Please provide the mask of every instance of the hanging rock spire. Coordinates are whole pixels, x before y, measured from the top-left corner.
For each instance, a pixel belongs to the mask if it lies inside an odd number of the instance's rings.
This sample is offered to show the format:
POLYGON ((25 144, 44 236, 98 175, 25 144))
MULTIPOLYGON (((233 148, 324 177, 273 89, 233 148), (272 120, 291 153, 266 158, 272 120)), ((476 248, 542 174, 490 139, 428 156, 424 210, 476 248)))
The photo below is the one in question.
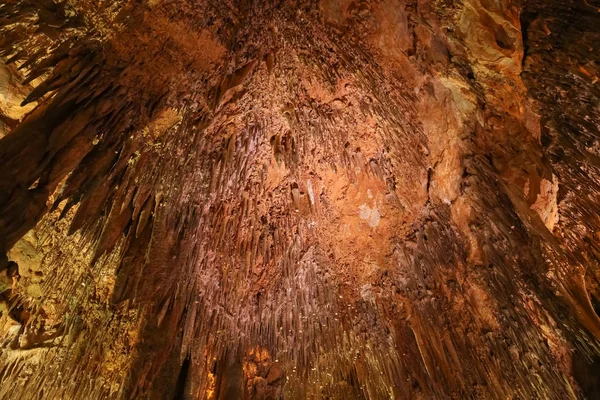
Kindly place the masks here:
POLYGON ((587 2, 396 1, 274 0, 132 0, 126 1, 0 0, 0 126, 0 274, 16 262, 20 268, 0 309, 0 399, 274 399, 591 398, 600 391, 596 377, 600 354, 598 212, 599 158, 598 55, 600 5, 587 2))

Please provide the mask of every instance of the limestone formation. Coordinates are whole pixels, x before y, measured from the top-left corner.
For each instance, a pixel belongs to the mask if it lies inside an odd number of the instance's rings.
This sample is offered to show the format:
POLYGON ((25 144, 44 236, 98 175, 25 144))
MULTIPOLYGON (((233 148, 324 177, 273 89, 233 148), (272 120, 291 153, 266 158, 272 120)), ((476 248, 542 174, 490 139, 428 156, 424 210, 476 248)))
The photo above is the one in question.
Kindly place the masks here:
POLYGON ((0 368, 0 399, 600 399, 600 137, 600 2, 591 0, 173 0, 0 0, 0 167, 0 368))

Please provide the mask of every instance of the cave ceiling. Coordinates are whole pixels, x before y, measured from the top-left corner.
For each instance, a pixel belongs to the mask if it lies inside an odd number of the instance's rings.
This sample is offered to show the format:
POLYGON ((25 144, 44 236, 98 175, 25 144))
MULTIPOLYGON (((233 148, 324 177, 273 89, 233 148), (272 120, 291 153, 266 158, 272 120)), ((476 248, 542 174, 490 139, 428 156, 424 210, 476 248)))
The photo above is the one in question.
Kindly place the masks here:
POLYGON ((600 101, 600 3, 596 0, 0 0, 0 399, 600 399, 600 101))

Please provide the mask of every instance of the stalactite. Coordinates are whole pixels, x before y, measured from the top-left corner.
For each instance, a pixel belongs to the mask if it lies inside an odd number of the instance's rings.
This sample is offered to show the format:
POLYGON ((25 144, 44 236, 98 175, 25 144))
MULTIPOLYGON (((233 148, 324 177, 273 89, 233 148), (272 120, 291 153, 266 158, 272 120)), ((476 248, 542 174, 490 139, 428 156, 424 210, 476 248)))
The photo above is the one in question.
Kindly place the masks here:
POLYGON ((7 125, 10 132, 0 139, 0 255, 0 272, 16 256, 24 277, 10 286, 31 318, 6 336, 14 345, 0 348, 0 398, 215 398, 580 398, 595 390, 575 358, 584 357, 592 367, 600 355, 598 305, 598 127, 597 8, 589 3, 432 2, 360 1, 110 1, 6 0, 0 3, 0 58, 23 72, 30 91, 21 104, 34 104, 32 111, 7 125), (33 270, 22 252, 30 244, 44 257, 33 270))

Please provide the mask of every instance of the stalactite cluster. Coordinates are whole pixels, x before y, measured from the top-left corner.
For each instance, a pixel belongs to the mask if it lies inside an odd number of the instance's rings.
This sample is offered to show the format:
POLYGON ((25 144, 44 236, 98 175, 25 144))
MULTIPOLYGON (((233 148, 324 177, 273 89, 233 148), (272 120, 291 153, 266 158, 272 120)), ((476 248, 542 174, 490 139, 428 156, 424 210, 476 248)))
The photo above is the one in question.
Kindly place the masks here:
POLYGON ((600 391, 600 319, 596 313, 600 298, 600 213, 600 81, 600 4, 594 1, 376 0, 120 0, 116 1, 0 0, 0 167, 0 341, 0 398, 47 399, 464 399, 594 398, 600 391))

